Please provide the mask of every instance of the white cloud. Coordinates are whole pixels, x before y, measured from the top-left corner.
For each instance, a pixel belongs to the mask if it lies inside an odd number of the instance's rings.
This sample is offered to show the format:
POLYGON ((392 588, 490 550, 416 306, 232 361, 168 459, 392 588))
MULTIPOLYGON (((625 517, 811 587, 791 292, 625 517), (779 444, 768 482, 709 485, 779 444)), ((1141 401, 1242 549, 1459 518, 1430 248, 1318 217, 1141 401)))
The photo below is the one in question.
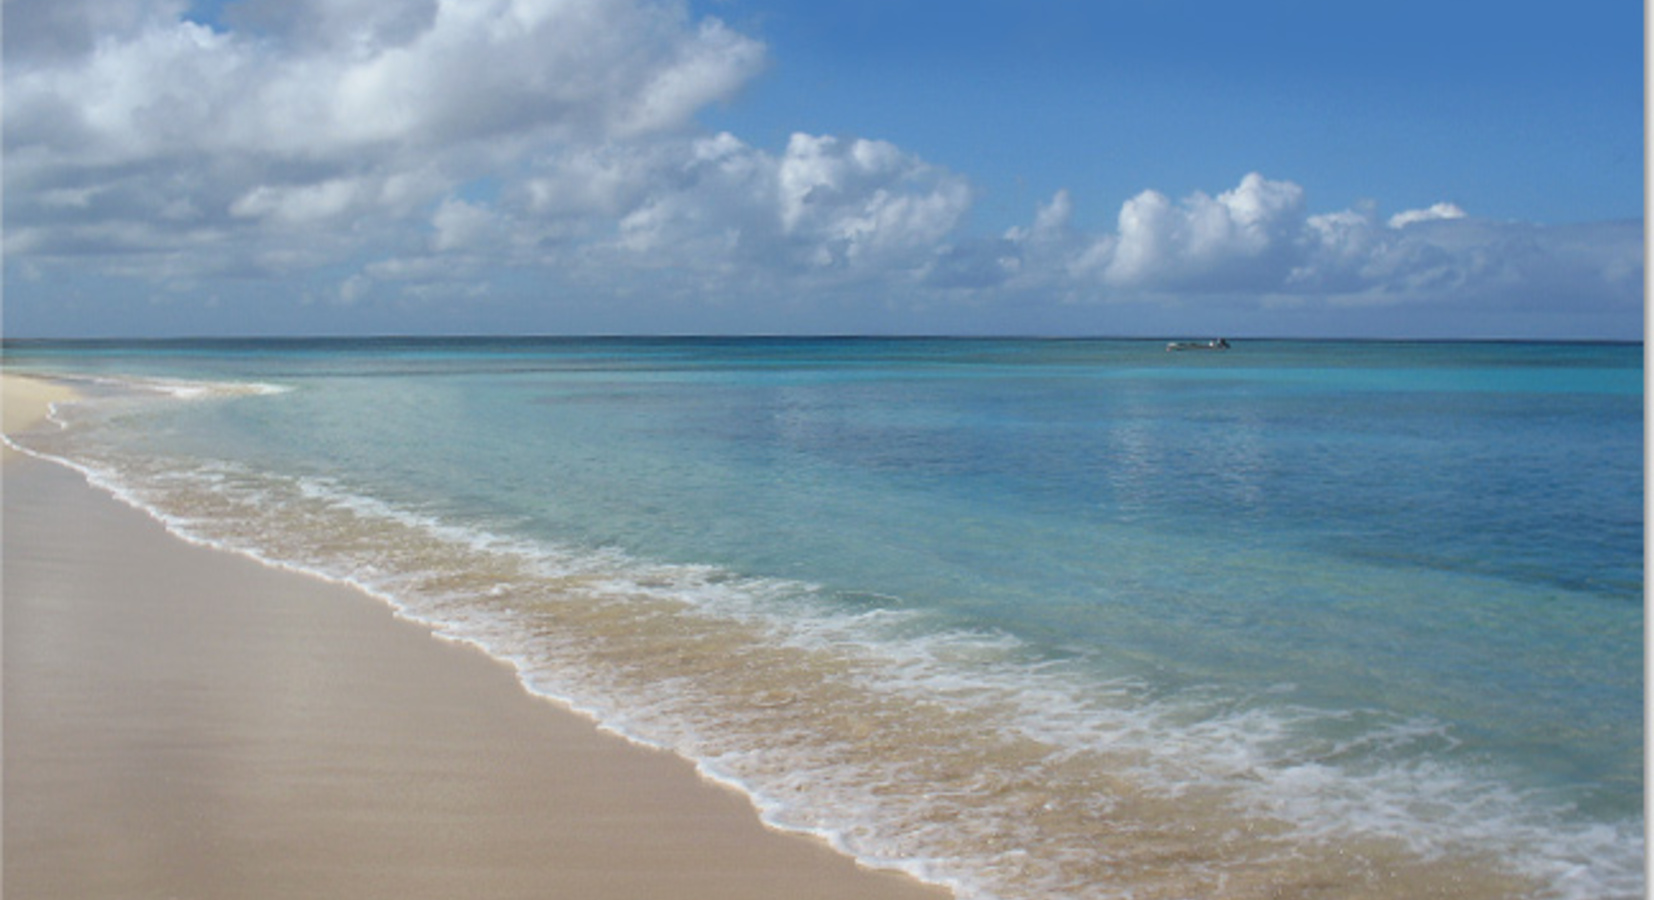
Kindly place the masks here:
POLYGON ((691 21, 683 3, 648 0, 436 0, 395 5, 352 0, 248 0, 225 9, 231 21, 257 26, 257 32, 221 31, 184 19, 182 2, 7 0, 6 46, 25 48, 4 67, 8 224, 33 236, 26 246, 36 253, 143 252, 142 245, 114 248, 95 237, 115 220, 179 234, 217 234, 220 254, 250 253, 275 230, 334 223, 313 233, 317 247, 347 255, 389 229, 403 228, 466 181, 516 166, 529 154, 591 147, 683 129, 699 109, 738 90, 763 64, 763 46, 714 20, 691 21), (81 216, 62 214, 77 201, 81 216))
POLYGON ((1342 304, 1433 303, 1444 306, 1548 301, 1639 309, 1644 266, 1641 228, 1635 223, 1549 227, 1478 220, 1448 201, 1394 215, 1382 224, 1370 206, 1308 216, 1301 186, 1249 174, 1238 187, 1213 198, 1199 192, 1176 204, 1157 192, 1146 191, 1122 205, 1117 233, 1098 236, 1072 259, 1069 270, 1093 279, 1098 297, 1173 295, 1186 299, 1252 297, 1277 305, 1292 297, 1342 304))
POLYGON ((948 175, 884 142, 863 140, 845 142, 832 138, 794 134, 779 165, 780 221, 784 233, 811 244, 810 261, 817 266, 851 265, 914 252, 927 254, 954 229, 970 203, 970 191, 962 180, 948 175))
MULTIPOLYGON (((1069 302, 1137 303, 1144 308, 1292 310, 1428 304, 1444 313, 1479 309, 1478 316, 1512 306, 1608 311, 1623 323, 1640 323, 1643 264, 1642 228, 1635 222, 1553 227, 1479 220, 1447 202, 1382 219, 1371 204, 1327 213, 1307 213, 1306 192, 1296 184, 1249 173, 1235 188, 1212 196, 1199 191, 1177 202, 1154 190, 1144 191, 1121 205, 1114 231, 1084 233, 1073 229, 1074 200, 1064 191, 1035 211, 1031 227, 1010 229, 1000 240, 958 242, 948 250, 932 279, 935 287, 979 299, 984 291, 999 292, 1007 301, 1032 294, 1069 302)), ((1494 314, 1490 331, 1503 327, 1494 314)))
MULTIPOLYGON (((1049 239, 1054 236, 1066 233, 1070 227, 1073 216, 1073 202, 1070 194, 1065 188, 1056 192, 1051 201, 1037 210, 1031 231, 1025 234, 1036 240, 1049 239)), ((1024 232, 1013 230, 1013 236, 1022 236, 1024 232)))
POLYGON ((1281 304, 1471 303, 1479 298, 1559 296, 1641 310, 1642 231, 1634 225, 1552 228, 1478 220, 1450 202, 1381 217, 1375 205, 1312 213, 1302 186, 1251 172, 1230 189, 1175 199, 1149 189, 1123 202, 1109 229, 1077 228, 1079 199, 1063 189, 1032 211, 1030 223, 990 237, 963 233, 974 196, 968 180, 886 141, 798 132, 778 149, 696 129, 696 113, 737 93, 765 64, 765 47, 713 18, 693 19, 684 0, 248 0, 224 6, 222 28, 188 21, 183 0, 7 0, 4 73, 6 258, 49 283, 53 266, 168 284, 217 279, 311 278, 316 289, 363 309, 387 294, 479 296, 497 273, 530 271, 539 282, 575 285, 592 298, 661 288, 721 301, 853 295, 911 304, 1068 302, 1281 304))
POLYGON ((1405 211, 1392 216, 1388 223, 1391 228, 1398 229, 1419 222, 1466 218, 1466 213, 1453 203, 1439 202, 1426 209, 1405 211))
POLYGON ((1303 221, 1303 190, 1293 183, 1268 180, 1252 172, 1237 187, 1214 198, 1198 192, 1176 205, 1157 191, 1145 191, 1123 205, 1118 221, 1118 239, 1103 271, 1106 282, 1122 287, 1185 288, 1216 286, 1236 289, 1264 284, 1279 275, 1292 234, 1303 221))
POLYGON ((449 199, 440 206, 432 218, 432 225, 435 233, 430 247, 436 252, 442 253, 460 250, 484 250, 505 237, 498 216, 486 207, 457 199, 449 199))
POLYGON ((271 218, 287 224, 307 225, 340 216, 357 205, 366 189, 365 185, 353 179, 339 178, 318 183, 295 186, 275 186, 259 185, 232 203, 229 208, 231 215, 242 218, 271 218))
POLYGON ((549 245, 570 234, 570 221, 611 220, 615 237, 606 240, 596 228, 584 229, 590 248, 606 259, 627 253, 639 256, 628 264, 696 271, 722 270, 738 262, 759 276, 801 275, 829 270, 853 277, 909 277, 921 272, 970 206, 970 192, 963 179, 929 165, 885 142, 795 134, 779 156, 753 147, 726 133, 704 138, 615 145, 543 158, 524 182, 514 230, 543 233, 549 245))
POLYGON ((741 87, 763 62, 762 46, 729 29, 716 19, 700 23, 696 40, 677 43, 671 65, 655 73, 618 121, 619 131, 624 134, 640 134, 680 127, 697 111, 708 104, 728 96, 741 87))
POLYGON ((881 185, 917 172, 921 164, 886 142, 862 140, 845 142, 830 136, 815 136, 799 133, 793 135, 779 164, 778 178, 781 208, 781 223, 786 232, 831 229, 858 205, 878 201, 871 198, 881 185))

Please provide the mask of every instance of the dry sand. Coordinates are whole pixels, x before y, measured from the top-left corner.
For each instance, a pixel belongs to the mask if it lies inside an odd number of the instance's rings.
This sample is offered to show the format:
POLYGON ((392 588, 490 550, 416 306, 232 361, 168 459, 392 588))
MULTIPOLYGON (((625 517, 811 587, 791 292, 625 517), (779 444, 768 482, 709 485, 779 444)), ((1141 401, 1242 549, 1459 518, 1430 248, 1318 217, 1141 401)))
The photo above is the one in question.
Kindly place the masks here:
MULTIPOLYGON (((700 779, 687 762, 601 732, 585 719, 526 693, 506 667, 473 649, 437 639, 360 592, 177 540, 147 517, 88 487, 77 474, 39 460, 13 459, 3 470, 4 897, 11 898, 399 898, 830 898, 939 900, 949 895, 897 874, 864 870, 818 841, 765 829, 743 796, 700 779)), ((6 429, 24 405, 6 402, 6 429)))

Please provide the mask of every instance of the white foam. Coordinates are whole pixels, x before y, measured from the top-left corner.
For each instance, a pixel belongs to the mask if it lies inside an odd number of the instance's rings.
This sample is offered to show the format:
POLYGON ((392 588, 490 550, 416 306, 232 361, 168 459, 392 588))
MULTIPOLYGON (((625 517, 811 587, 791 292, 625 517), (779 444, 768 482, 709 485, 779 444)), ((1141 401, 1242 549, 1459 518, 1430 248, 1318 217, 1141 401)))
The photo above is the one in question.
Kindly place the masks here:
MULTIPOLYGON (((1169 797, 1220 790, 1237 813, 1288 823, 1300 842, 1333 844, 1373 835, 1402 840, 1421 856, 1457 852, 1500 857, 1569 900, 1641 895, 1641 822, 1601 823, 1570 816, 1554 802, 1509 788, 1500 773, 1455 760, 1453 735, 1438 722, 1288 706, 1280 696, 1237 698, 1189 690, 1166 694, 1132 679, 1099 680, 1082 659, 1047 659, 1006 633, 952 628, 923 613, 885 608, 845 610, 814 583, 747 577, 713 567, 652 563, 611 548, 592 551, 491 532, 383 501, 324 478, 281 479, 222 463, 140 473, 115 462, 72 459, 17 447, 75 468, 93 484, 145 512, 185 539, 363 589, 448 639, 470 643, 515 666, 525 687, 593 718, 613 733, 688 756, 706 777, 748 792, 770 825, 817 835, 865 861, 947 884, 966 897, 1010 896, 1030 886, 1064 891, 1066 855, 1089 853, 1092 847, 1047 848, 1048 857, 1017 860, 1015 879, 1000 868, 1005 860, 949 851, 964 833, 1016 826, 1012 812, 982 808, 1002 774, 986 769, 966 774, 956 791, 892 798, 885 788, 907 776, 909 760, 848 757, 808 732, 777 734, 774 711, 731 709, 690 676, 664 674, 642 690, 623 676, 591 666, 579 634, 558 634, 504 602, 533 579, 566 584, 582 604, 666 603, 712 628, 728 622, 755 629, 771 646, 832 659, 838 678, 868 704, 870 722, 889 709, 921 711, 931 704, 974 717, 992 739, 1023 739, 1050 749, 1040 766, 1102 756, 1121 767, 1108 774, 1169 797), (270 535, 263 527, 297 508, 294 501, 311 504, 309 515, 340 515, 397 529, 468 559, 512 563, 525 582, 501 582, 470 594, 444 595, 423 586, 428 575, 384 558, 340 556, 299 533, 270 535), (170 506, 185 487, 235 501, 262 518, 233 523, 196 520, 170 506)), ((156 388, 178 400, 223 395, 191 385, 156 388)))

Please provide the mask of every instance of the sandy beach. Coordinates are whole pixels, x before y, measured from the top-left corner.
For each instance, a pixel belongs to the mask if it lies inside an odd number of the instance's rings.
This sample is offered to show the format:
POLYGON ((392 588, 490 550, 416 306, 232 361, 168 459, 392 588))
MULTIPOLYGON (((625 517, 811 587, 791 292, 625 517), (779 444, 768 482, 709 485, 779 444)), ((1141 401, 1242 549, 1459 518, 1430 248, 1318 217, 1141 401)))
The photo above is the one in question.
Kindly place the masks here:
MULTIPOLYGON (((945 898, 948 894, 898 874, 865 870, 821 842, 764 828, 744 796, 701 779, 687 762, 598 731, 589 721, 522 690, 509 669, 474 649, 440 640, 357 591, 177 540, 152 520, 93 489, 70 470, 12 454, 4 473, 4 895, 13 898, 452 898, 945 898)), ((47 382, 6 378, 5 428, 10 433, 38 420, 58 390, 47 382)))
MULTIPOLYGON (((11 375, 0 376, 0 383, 3 387, 3 395, 0 399, 0 416, 3 420, 3 431, 7 434, 19 433, 35 426, 45 419, 52 403, 73 398, 76 392, 68 388, 42 379, 11 375)), ((0 459, 9 460, 23 456, 8 446, 0 445, 0 459)))

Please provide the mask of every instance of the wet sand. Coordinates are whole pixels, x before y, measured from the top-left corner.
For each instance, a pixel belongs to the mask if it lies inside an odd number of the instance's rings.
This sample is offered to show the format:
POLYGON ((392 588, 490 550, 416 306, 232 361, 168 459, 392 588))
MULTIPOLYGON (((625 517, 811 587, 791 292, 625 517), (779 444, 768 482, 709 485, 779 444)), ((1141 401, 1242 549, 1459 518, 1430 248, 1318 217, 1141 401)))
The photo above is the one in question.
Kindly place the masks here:
MULTIPOLYGON (((38 426, 47 416, 51 403, 71 399, 77 396, 72 389, 46 380, 13 375, 0 375, 0 416, 5 434, 13 434, 38 426)), ((6 445, 0 445, 0 461, 21 458, 22 454, 6 445)))
MULTIPOLYGON (((4 895, 9 898, 453 898, 830 898, 944 900, 948 894, 895 873, 868 871, 816 840, 765 829, 744 796, 701 779, 687 762, 598 731, 588 720, 523 691, 509 669, 470 647, 439 640, 361 592, 177 540, 152 520, 87 486, 76 473, 38 460, 12 457, 4 471, 4 895)), ((21 405, 7 404, 7 430, 21 405)))

